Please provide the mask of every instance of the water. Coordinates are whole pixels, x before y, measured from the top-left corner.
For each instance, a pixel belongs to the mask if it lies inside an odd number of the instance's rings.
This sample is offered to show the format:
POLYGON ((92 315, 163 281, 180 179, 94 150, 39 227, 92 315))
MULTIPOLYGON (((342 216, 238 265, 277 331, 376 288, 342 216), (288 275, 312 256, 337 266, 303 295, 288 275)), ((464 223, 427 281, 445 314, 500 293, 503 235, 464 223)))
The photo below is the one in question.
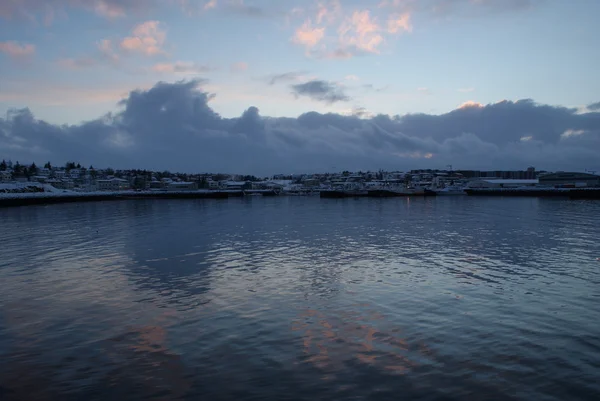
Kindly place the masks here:
POLYGON ((0 400, 208 399, 213 400, 592 400, 600 397, 600 202, 523 198, 326 199, 294 197, 266 198, 217 200, 150 200, 72 204, 0 209, 0 400))

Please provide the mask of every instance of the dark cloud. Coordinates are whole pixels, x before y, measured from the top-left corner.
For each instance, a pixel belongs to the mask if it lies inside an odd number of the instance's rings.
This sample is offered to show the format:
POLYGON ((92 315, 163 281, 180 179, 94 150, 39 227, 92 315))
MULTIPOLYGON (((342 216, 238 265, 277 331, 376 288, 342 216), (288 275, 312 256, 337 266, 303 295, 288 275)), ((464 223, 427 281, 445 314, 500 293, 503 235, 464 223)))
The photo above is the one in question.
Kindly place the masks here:
POLYGON ((333 103, 341 101, 347 101, 352 100, 344 93, 343 89, 334 83, 321 80, 313 80, 305 83, 292 85, 291 87, 295 96, 307 96, 314 100, 323 101, 327 103, 333 103))
POLYGON ((593 111, 600 110, 600 102, 596 102, 596 103, 589 104, 587 107, 587 109, 593 111))
POLYGON ((582 114, 574 109, 537 104, 530 100, 506 101, 484 106, 464 107, 441 115, 411 114, 403 116, 379 115, 368 117, 361 108, 353 116, 308 112, 296 118, 272 118, 261 116, 257 107, 249 107, 239 118, 223 118, 208 105, 212 95, 201 90, 202 80, 159 83, 150 89, 133 91, 120 104, 121 110, 78 125, 55 125, 36 119, 28 109, 13 110, 0 120, 0 158, 39 163, 49 160, 56 164, 76 160, 87 165, 197 172, 207 171, 238 172, 263 175, 281 172, 310 172, 348 169, 355 170, 438 168, 451 164, 456 168, 497 169, 520 169, 533 165, 541 169, 579 170, 600 167, 597 152, 600 147, 600 113, 590 112, 582 114))

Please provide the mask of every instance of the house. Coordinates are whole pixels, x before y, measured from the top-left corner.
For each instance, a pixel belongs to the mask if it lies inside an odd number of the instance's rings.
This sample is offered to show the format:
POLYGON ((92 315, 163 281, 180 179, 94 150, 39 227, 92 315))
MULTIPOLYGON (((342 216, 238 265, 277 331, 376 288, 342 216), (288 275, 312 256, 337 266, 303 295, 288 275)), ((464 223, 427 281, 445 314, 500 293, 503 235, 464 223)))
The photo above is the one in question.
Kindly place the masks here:
POLYGON ((0 171, 0 182, 8 182, 12 181, 12 172, 8 171, 0 171))
POLYGON ((54 178, 58 179, 58 180, 66 178, 66 171, 64 170, 55 170, 53 174, 54 176, 54 178))
POLYGON ((81 175, 82 171, 79 169, 71 169, 69 172, 69 177, 73 179, 78 179, 81 175))
POLYGON ((72 180, 66 179, 59 180, 57 179, 55 180, 48 180, 45 182, 50 184, 54 187, 58 189, 69 190, 74 188, 74 184, 72 180))
POLYGON ((117 178, 113 178, 109 179, 102 179, 96 181, 97 189, 100 191, 113 191, 126 190, 130 188, 130 184, 129 184, 128 180, 117 178))

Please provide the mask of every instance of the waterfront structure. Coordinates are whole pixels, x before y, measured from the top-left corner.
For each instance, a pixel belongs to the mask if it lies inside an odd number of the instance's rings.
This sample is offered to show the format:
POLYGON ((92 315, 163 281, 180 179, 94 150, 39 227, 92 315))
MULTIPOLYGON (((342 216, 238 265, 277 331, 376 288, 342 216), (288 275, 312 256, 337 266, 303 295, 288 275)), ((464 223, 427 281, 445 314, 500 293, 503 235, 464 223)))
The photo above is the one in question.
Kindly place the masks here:
POLYGON ((193 191, 198 190, 198 184, 195 182, 171 182, 167 187, 168 192, 169 191, 193 191))
POLYGON ((546 174, 539 177, 539 184, 545 186, 560 186, 589 187, 600 186, 600 175, 576 172, 558 172, 554 173, 546 174))
POLYGON ((539 184, 539 179, 480 179, 468 182, 468 188, 517 188, 531 186, 535 186, 539 184))

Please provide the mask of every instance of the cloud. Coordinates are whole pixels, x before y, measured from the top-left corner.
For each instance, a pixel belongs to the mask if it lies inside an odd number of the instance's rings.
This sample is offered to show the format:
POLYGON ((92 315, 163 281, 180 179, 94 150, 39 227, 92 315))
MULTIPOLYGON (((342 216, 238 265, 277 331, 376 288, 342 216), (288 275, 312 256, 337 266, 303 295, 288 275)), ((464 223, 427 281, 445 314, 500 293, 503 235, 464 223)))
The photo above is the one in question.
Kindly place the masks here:
POLYGON ((596 103, 589 104, 587 107, 588 110, 595 111, 600 110, 600 102, 596 102, 596 103))
POLYGON ((310 18, 303 25, 296 30, 294 35, 292 39, 294 43, 304 46, 308 49, 315 47, 323 38, 325 34, 325 28, 313 28, 310 18))
POLYGON ((158 73, 181 74, 202 74, 207 72, 211 70, 210 67, 191 62, 177 61, 173 63, 158 63, 152 66, 151 70, 158 73))
POLYGON ((483 104, 470 100, 461 104, 458 108, 459 109, 478 108, 483 108, 484 106, 483 104))
POLYGON ((293 92, 296 96, 306 96, 314 100, 323 101, 330 104, 341 101, 349 101, 350 99, 339 86, 334 83, 321 80, 314 80, 299 84, 291 85, 293 92))
POLYGON ((439 168, 451 163, 456 169, 522 169, 532 165, 540 169, 569 170, 598 167, 597 151, 600 147, 600 113, 592 112, 578 114, 576 109, 537 104, 531 100, 507 101, 475 107, 460 108, 440 115, 412 114, 401 116, 373 115, 358 107, 349 115, 309 112, 294 118, 276 118, 261 116, 258 108, 250 106, 239 118, 223 118, 208 105, 213 95, 202 90, 202 80, 159 83, 148 89, 132 91, 120 104, 120 110, 77 125, 55 125, 39 120, 27 109, 10 111, 0 122, 0 158, 39 163, 51 160, 55 165, 74 159, 87 165, 197 172, 206 171, 260 174, 329 171, 333 168, 352 170, 439 168))
POLYGON ((239 72, 246 71, 248 68, 248 64, 245 62, 238 62, 231 65, 231 71, 235 72, 239 72))
POLYGON ((267 80, 269 84, 269 85, 273 85, 279 82, 283 82, 296 81, 303 77, 305 73, 301 72, 295 72, 291 71, 293 72, 289 72, 278 74, 274 74, 268 77, 267 80))
POLYGON ((215 8, 217 5, 217 1, 215 0, 210 0, 206 2, 203 7, 204 10, 209 10, 215 8))
POLYGON ((134 27, 132 31, 132 35, 123 39, 120 43, 120 48, 126 51, 137 52, 149 56, 153 56, 165 54, 164 50, 162 48, 166 37, 166 33, 164 29, 162 29, 160 21, 152 20, 140 24, 134 27))
POLYGON ((381 24, 378 17, 372 14, 370 9, 342 9, 340 1, 332 1, 328 3, 319 3, 312 17, 305 18, 301 26, 297 28, 292 39, 294 43, 304 46, 308 57, 323 59, 348 59, 358 55, 379 54, 381 46, 389 39, 398 34, 412 31, 411 15, 409 11, 393 12, 381 24))
POLYGON ((5 42, 0 42, 0 53, 3 53, 14 59, 22 59, 31 57, 35 53, 36 49, 35 45, 27 43, 23 44, 13 41, 7 41, 5 42))
POLYGON ((401 14, 397 14, 390 16, 387 22, 387 29, 388 33, 392 33, 393 34, 401 32, 412 32, 413 27, 412 26, 410 19, 411 18, 409 13, 403 13, 401 14))
POLYGON ((376 18, 371 16, 368 10, 353 12, 352 16, 345 21, 338 29, 339 39, 340 45, 342 49, 354 49, 368 53, 379 53, 378 47, 381 45, 384 39, 381 34, 382 30, 378 23, 376 18))

